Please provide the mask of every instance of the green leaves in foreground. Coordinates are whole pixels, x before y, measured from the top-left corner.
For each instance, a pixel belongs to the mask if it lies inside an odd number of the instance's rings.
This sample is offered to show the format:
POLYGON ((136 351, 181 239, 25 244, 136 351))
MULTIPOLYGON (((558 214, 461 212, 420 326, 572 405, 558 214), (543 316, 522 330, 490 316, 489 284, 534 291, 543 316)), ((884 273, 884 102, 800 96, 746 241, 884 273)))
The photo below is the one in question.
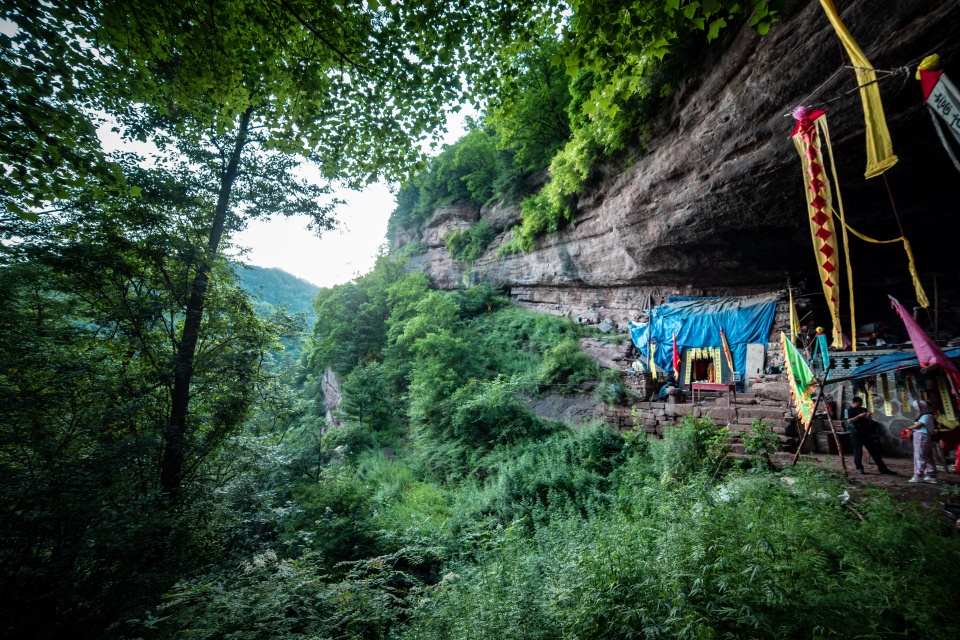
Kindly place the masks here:
POLYGON ((553 518, 530 537, 504 537, 500 544, 476 561, 456 567, 457 581, 440 587, 412 620, 406 638, 457 640, 488 638, 800 638, 849 636, 876 638, 903 635, 948 639, 960 632, 951 603, 960 586, 960 580, 944 558, 960 549, 960 543, 932 514, 897 505, 885 494, 869 493, 860 506, 864 521, 839 505, 841 488, 819 472, 804 472, 786 482, 774 476, 729 478, 715 484, 703 478, 666 490, 648 472, 644 457, 634 457, 620 472, 621 508, 601 511, 588 518, 553 518))

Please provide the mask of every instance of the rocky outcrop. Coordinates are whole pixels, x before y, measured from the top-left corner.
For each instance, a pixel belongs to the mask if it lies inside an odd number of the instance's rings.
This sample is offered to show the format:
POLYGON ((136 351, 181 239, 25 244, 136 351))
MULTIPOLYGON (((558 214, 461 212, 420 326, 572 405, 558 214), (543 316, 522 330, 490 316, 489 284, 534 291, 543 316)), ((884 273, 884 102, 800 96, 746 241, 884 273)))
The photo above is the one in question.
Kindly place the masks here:
POLYGON ((328 425, 337 427, 341 426, 341 422, 338 416, 338 409, 339 405, 342 401, 342 394, 338 378, 336 374, 332 369, 326 368, 321 379, 321 390, 324 400, 326 411, 325 418, 328 425))
MULTIPOLYGON (((479 213, 472 207, 444 207, 429 221, 422 239, 428 250, 420 265, 445 289, 483 280, 505 287, 518 302, 550 312, 575 315, 590 307, 603 307, 614 320, 628 320, 672 294, 697 295, 751 294, 809 281, 808 292, 818 294, 798 156, 788 138, 794 121, 786 114, 799 103, 827 106, 843 197, 851 225, 874 238, 887 239, 901 235, 888 198, 888 184, 903 226, 914 247, 922 275, 939 271, 943 299, 945 282, 957 280, 958 265, 952 258, 954 217, 960 202, 960 180, 945 154, 922 104, 919 83, 907 74, 881 80, 881 92, 899 164, 881 178, 865 179, 864 117, 851 72, 843 68, 838 41, 817 0, 791 0, 768 35, 762 38, 745 25, 729 29, 685 76, 651 123, 648 143, 596 168, 579 202, 574 224, 542 240, 529 254, 497 256, 497 249, 510 238, 509 227, 520 219, 517 205, 500 203, 481 212, 499 236, 484 255, 468 268, 453 261, 442 242, 447 231, 472 225, 479 213)), ((923 0, 838 0, 842 17, 877 69, 898 69, 935 51, 941 54, 947 73, 960 79, 960 3, 923 0)), ((862 288, 858 305, 867 314, 871 308, 886 309, 885 293, 899 293, 912 300, 904 253, 897 245, 870 245, 853 239, 852 256, 862 288)))
POLYGON ((550 394, 540 397, 532 397, 527 399, 528 404, 533 412, 541 418, 552 420, 560 420, 574 426, 579 426, 594 421, 603 421, 605 417, 604 407, 596 398, 592 390, 579 389, 571 395, 550 394))

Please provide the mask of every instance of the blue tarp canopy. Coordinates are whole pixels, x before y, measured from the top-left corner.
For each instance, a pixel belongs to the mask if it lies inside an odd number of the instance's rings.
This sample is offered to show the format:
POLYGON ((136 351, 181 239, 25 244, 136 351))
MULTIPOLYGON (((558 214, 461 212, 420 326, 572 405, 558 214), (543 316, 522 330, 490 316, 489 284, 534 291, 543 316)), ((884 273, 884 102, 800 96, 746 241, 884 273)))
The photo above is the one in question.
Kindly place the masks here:
POLYGON ((722 346, 720 330, 724 331, 731 350, 736 371, 743 372, 746 367, 746 344, 757 343, 766 345, 774 319, 777 296, 772 293, 760 296, 744 297, 690 297, 670 296, 667 303, 659 305, 649 312, 650 323, 630 323, 629 327, 633 344, 649 359, 649 347, 651 340, 656 344, 655 359, 657 366, 666 370, 671 370, 673 338, 675 333, 678 349, 716 347, 722 346))
MULTIPOLYGON (((858 377, 871 376, 903 368, 919 367, 919 361, 914 352, 906 352, 904 353, 894 353, 885 355, 878 358, 872 362, 861 366, 854 370, 850 375, 852 377, 858 377)), ((960 348, 946 349, 944 352, 947 357, 952 359, 960 357, 960 348)))

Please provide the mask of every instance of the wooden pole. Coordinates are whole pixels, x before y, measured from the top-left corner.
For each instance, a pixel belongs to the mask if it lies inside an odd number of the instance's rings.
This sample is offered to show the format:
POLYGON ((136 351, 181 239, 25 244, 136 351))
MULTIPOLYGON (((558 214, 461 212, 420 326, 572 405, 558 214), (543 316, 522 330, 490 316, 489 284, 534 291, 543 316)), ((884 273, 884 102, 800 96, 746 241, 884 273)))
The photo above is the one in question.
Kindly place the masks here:
MULTIPOLYGON (((802 448, 811 430, 809 425, 804 428, 804 433, 799 444, 792 464, 796 465, 802 450, 802 448)), ((816 412, 818 407, 823 397, 823 385, 819 383, 819 393, 811 414, 811 422, 816 412)))
POLYGON ((938 284, 937 273, 933 273, 934 285, 934 318, 933 322, 934 336, 934 342, 939 345, 938 316, 938 284))
MULTIPOLYGON (((832 385, 852 379, 852 377, 843 377, 827 381, 831 367, 825 371, 822 379, 817 381, 818 390, 819 392, 811 414, 811 423, 821 402, 824 398, 824 388, 829 385, 832 385)), ((827 421, 834 438, 844 475, 848 477, 848 474, 838 434, 829 411, 827 411, 827 421)), ((797 464, 804 444, 811 431, 809 425, 805 430, 793 461, 793 465, 797 464)))
MULTIPOLYGON (((829 411, 827 411, 827 421, 833 435, 836 446, 838 451, 838 455, 840 459, 842 469, 845 477, 848 477, 848 473, 845 462, 845 458, 842 451, 842 447, 831 415, 829 411)), ((823 383, 821 383, 821 397, 823 394, 823 383)))

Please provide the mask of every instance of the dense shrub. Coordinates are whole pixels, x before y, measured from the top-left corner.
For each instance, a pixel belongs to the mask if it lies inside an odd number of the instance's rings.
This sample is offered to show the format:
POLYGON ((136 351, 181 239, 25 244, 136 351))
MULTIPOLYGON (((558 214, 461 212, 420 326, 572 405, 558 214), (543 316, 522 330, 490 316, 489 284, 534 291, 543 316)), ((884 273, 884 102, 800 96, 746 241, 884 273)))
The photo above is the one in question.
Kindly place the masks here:
POLYGON ((326 460, 341 460, 356 456, 368 449, 377 447, 379 443, 376 435, 371 427, 359 422, 349 422, 339 427, 329 427, 321 440, 322 450, 326 460))
POLYGON ((622 371, 618 369, 605 369, 601 372, 600 381, 597 388, 597 398, 602 402, 609 405, 620 405, 626 402, 631 395, 624 383, 624 375, 622 371))
POLYGON ((547 430, 540 419, 535 416, 517 390, 517 385, 507 380, 499 378, 488 382, 472 381, 458 390, 451 399, 452 409, 449 437, 463 441, 469 445, 487 447, 494 444, 514 444, 524 439, 544 434, 547 430))
POLYGON ((679 425, 664 430, 662 445, 653 449, 656 468, 663 481, 685 480, 700 472, 715 474, 727 464, 730 451, 728 428, 716 425, 710 418, 700 418, 689 415, 683 417, 679 425))
POLYGON ((381 363, 371 362, 357 367, 342 380, 341 385, 342 400, 337 409, 346 420, 356 422, 378 432, 388 432, 398 426, 397 416, 401 408, 400 402, 393 397, 391 384, 384 367, 381 363))
POLYGON ((781 449, 781 443, 778 436, 773 430, 773 425, 757 417, 752 421, 750 433, 743 434, 743 441, 745 452, 753 457, 754 463, 750 470, 756 471, 774 469, 772 455, 781 449))
POLYGON ((581 350, 577 341, 572 338, 566 338, 545 353, 540 373, 540 384, 544 387, 550 387, 559 391, 571 389, 583 381, 597 378, 599 371, 597 365, 581 350))
POLYGON ((860 506, 863 521, 839 504, 840 487, 821 472, 804 472, 787 483, 770 476, 728 479, 718 486, 706 478, 665 490, 655 476, 643 473, 633 476, 635 484, 625 489, 632 505, 624 512, 585 517, 573 515, 545 520, 530 537, 510 527, 495 535, 479 562, 465 562, 456 568, 457 579, 431 593, 429 603, 413 620, 405 637, 422 639, 513 638, 801 638, 810 636, 879 638, 897 635, 937 638, 954 638, 960 629, 945 593, 956 593, 960 579, 943 557, 960 549, 958 537, 943 538, 943 524, 913 509, 895 505, 886 494, 870 493, 860 506))
POLYGON ((348 469, 334 467, 324 471, 318 482, 300 485, 292 492, 293 511, 285 523, 284 539, 288 545, 294 548, 303 547, 317 552, 329 568, 339 562, 363 558, 373 554, 376 550, 369 489, 348 469))
POLYGON ((468 230, 450 232, 445 238, 445 243, 452 256, 459 262, 469 263, 481 256, 495 236, 494 233, 485 220, 481 220, 468 230))

